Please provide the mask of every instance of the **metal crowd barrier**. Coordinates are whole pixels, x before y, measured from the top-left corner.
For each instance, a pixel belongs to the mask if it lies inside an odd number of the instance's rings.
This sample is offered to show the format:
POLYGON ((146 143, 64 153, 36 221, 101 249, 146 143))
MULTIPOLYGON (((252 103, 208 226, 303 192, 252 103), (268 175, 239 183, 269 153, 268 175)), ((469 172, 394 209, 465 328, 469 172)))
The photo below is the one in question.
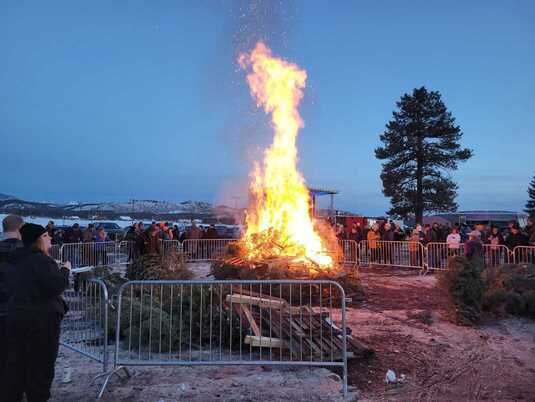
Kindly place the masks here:
POLYGON ((60 249, 61 251, 61 245, 57 244, 56 245, 52 245, 50 249, 49 250, 49 256, 55 260, 61 260, 60 249))
POLYGON ((192 239, 188 239, 183 241, 182 247, 182 251, 188 255, 187 260, 189 262, 195 262, 208 261, 216 259, 222 255, 229 244, 235 241, 235 239, 200 239, 196 240, 192 239))
POLYGON ((513 259, 514 263, 519 264, 535 264, 535 246, 516 246, 513 251, 513 259))
POLYGON ((117 257, 117 247, 118 243, 111 241, 109 242, 99 242, 77 243, 67 243, 63 244, 60 251, 61 259, 63 262, 70 261, 73 268, 76 268, 90 266, 103 266, 116 263, 117 257))
POLYGON ((117 242, 109 241, 111 242, 66 243, 62 245, 59 252, 60 260, 64 262, 70 261, 73 268, 92 266, 124 265, 131 261, 134 257, 133 242, 129 241, 117 242))
MULTIPOLYGON (((421 242, 366 240, 358 242, 351 240, 342 240, 340 244, 343 252, 341 263, 351 265, 358 265, 362 267, 373 265, 406 267, 419 269, 440 270, 447 269, 447 261, 449 257, 457 255, 464 255, 464 244, 455 245, 439 242, 428 243, 425 247, 421 242)), ((135 248, 134 242, 130 241, 115 242, 73 243, 63 244, 58 250, 58 246, 54 246, 51 250, 51 256, 62 261, 70 260, 73 267, 125 265, 135 260, 139 253, 135 248)), ((161 248, 163 255, 174 251, 186 253, 187 262, 205 262, 217 259, 225 252, 226 248, 235 239, 188 239, 181 244, 178 240, 161 240, 161 248)), ((503 245, 483 244, 483 254, 485 267, 492 267, 508 263, 535 263, 535 247, 519 246, 513 252, 503 245)))
POLYGON ((381 265, 386 266, 396 266, 422 269, 425 265, 425 261, 426 251, 424 246, 418 242, 392 241, 369 240, 364 240, 359 243, 359 262, 361 266, 381 265))
POLYGON ((431 242, 426 245, 426 268, 430 270, 446 270, 448 258, 454 256, 464 256, 464 243, 456 244, 451 244, 439 242, 431 242))
POLYGON ((343 253, 341 262, 344 264, 353 265, 357 265, 359 261, 359 257, 358 252, 359 248, 357 242, 353 240, 340 240, 340 244, 343 253))
POLYGON ((484 264, 485 268, 494 267, 505 264, 511 263, 514 261, 513 254, 505 245, 501 245, 483 244, 483 250, 484 264))
POLYGON ((172 252, 182 252, 182 244, 177 240, 161 240, 161 246, 162 252, 164 255, 168 254, 172 252))
POLYGON ((60 343, 64 346, 101 363, 103 372, 107 372, 108 358, 108 294, 106 286, 103 281, 96 279, 89 279, 91 280, 75 283, 75 289, 70 289, 65 291, 63 296, 69 308, 69 310, 62 321, 61 330, 60 343))
POLYGON ((296 280, 269 281, 130 281, 121 286, 118 297, 115 347, 113 368, 107 375, 98 397, 103 393, 111 377, 122 370, 128 374, 128 367, 141 366, 248 365, 322 366, 343 368, 343 393, 347 394, 347 349, 345 295, 343 288, 335 282, 328 281, 296 280))

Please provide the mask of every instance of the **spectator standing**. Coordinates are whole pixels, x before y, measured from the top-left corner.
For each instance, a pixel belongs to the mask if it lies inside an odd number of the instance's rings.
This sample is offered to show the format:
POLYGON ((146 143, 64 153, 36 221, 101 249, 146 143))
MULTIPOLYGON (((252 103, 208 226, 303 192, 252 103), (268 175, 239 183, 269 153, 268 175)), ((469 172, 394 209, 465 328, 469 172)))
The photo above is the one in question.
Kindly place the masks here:
POLYGON ((368 245, 370 252, 370 258, 372 263, 377 262, 378 256, 378 246, 377 241, 381 239, 379 231, 379 225, 376 223, 372 225, 371 230, 368 231, 367 236, 368 245))
POLYGON ((532 217, 530 217, 527 219, 527 223, 525 228, 524 229, 528 238, 532 238, 531 237, 535 231, 535 225, 532 217))
POLYGON ((458 228, 454 227, 453 229, 452 227, 452 232, 447 236, 446 241, 446 242, 448 246, 448 255, 451 256, 455 255, 459 255, 461 240, 461 236, 460 236, 458 228))
POLYGON ((384 264, 392 264, 393 248, 394 244, 389 242, 394 242, 394 232, 392 228, 392 224, 388 222, 385 223, 381 240, 389 243, 380 243, 380 247, 383 258, 384 264))
POLYGON ((4 377, 7 355, 7 307, 10 293, 7 282, 8 272, 12 267, 9 261, 16 250, 22 248, 23 244, 21 238, 20 229, 24 223, 22 217, 15 215, 8 215, 3 219, 2 224, 4 237, 0 244, 0 383, 4 377))
POLYGON ((211 224, 207 230, 205 237, 207 239, 217 239, 219 236, 214 224, 211 224))
POLYGON ((487 238, 487 242, 490 246, 486 256, 489 260, 490 266, 495 266, 500 264, 501 260, 502 251, 500 246, 504 244, 504 239, 499 230, 498 226, 492 226, 489 234, 487 238))
POLYGON ((66 262, 60 267, 48 254, 51 244, 51 240, 47 230, 43 226, 32 224, 24 224, 20 230, 24 248, 17 250, 10 260, 15 267, 9 271, 9 281, 12 293, 8 304, 7 331, 8 342, 7 365, 2 392, 2 400, 11 401, 21 401, 24 393, 29 402, 38 401, 47 401, 50 397, 50 389, 54 376, 54 367, 58 352, 61 320, 68 309, 61 295, 68 286, 69 280, 70 263, 66 262))
POLYGON ((49 221, 47 224, 46 229, 52 242, 52 244, 57 244, 55 243, 56 233, 55 224, 53 220, 49 220, 49 221))
POLYGON ((180 236, 180 231, 177 225, 174 225, 172 230, 173 234, 173 239, 178 240, 179 240, 180 236))
POLYGON ((358 223, 353 223, 352 226, 349 236, 349 240, 352 240, 358 243, 359 242, 362 240, 362 231, 360 225, 360 223, 356 222, 358 223))
POLYGON ((420 242, 424 242, 425 240, 425 233, 423 228, 421 224, 417 224, 416 227, 416 229, 418 233, 420 240, 420 242))
POLYGON ((85 242, 90 242, 94 241, 95 235, 96 237, 95 225, 91 223, 90 223, 87 228, 83 231, 82 237, 82 241, 85 242))
POLYGON ((510 229, 510 232, 505 241, 505 244, 512 252, 516 246, 528 246, 528 238, 522 233, 518 224, 513 224, 510 229))
POLYGON ((107 252, 106 248, 107 248, 106 242, 110 242, 112 240, 108 236, 104 228, 102 226, 98 228, 97 233, 94 240, 95 244, 96 260, 97 265, 100 264, 107 265, 108 261, 107 260, 107 252))
POLYGON ((409 237, 409 242, 408 246, 409 250, 410 264, 415 267, 421 266, 421 259, 422 257, 420 251, 420 241, 421 237, 418 229, 414 229, 409 237))
POLYGON ((151 225, 149 234, 147 240, 147 244, 146 248, 149 254, 161 254, 161 246, 159 233, 160 231, 158 225, 154 224, 152 225, 151 225))
POLYGON ((197 240, 202 238, 202 232, 198 227, 194 221, 192 221, 189 229, 187 232, 187 239, 192 240, 197 240))
POLYGON ((472 261, 477 262, 477 261, 482 262, 483 256, 483 245, 480 239, 481 235, 479 231, 473 230, 475 231, 470 232, 468 236, 468 240, 465 244, 465 256, 468 260, 472 261))
POLYGON ((66 230, 63 239, 64 243, 79 243, 83 241, 84 237, 83 232, 82 232, 78 223, 74 223, 72 227, 66 230))

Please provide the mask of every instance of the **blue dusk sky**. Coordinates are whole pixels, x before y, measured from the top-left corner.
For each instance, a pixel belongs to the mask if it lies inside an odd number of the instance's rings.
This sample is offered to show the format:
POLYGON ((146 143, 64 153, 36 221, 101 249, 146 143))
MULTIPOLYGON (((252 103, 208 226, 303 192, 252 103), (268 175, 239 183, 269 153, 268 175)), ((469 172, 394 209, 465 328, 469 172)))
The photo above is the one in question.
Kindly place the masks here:
POLYGON ((476 155, 452 174, 459 185, 458 203, 461 209, 523 209, 528 184, 535 172, 535 1, 328 1, 89 1, 4 1, 0 2, 0 154, 2 161, 0 192, 31 200, 52 201, 119 201, 131 199, 192 200, 245 205, 248 171, 272 138, 267 116, 254 105, 236 58, 240 51, 249 50, 262 38, 276 55, 296 63, 309 74, 301 109, 305 125, 298 138, 300 168, 309 185, 337 189, 336 207, 369 215, 382 214, 389 208, 379 177, 381 166, 373 152, 400 96, 421 85, 440 92, 464 133, 462 145, 473 149, 476 155))

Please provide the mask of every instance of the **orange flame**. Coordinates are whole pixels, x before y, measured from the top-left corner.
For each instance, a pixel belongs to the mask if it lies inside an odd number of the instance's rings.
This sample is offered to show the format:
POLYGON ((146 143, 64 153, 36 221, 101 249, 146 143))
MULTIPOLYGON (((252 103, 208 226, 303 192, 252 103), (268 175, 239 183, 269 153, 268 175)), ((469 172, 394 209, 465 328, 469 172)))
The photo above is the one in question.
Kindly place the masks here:
POLYGON ((323 268, 332 266, 334 262, 327 245, 332 243, 335 234, 327 230, 327 241, 319 235, 318 231, 326 232, 325 228, 319 228, 312 218, 310 212, 310 196, 303 177, 297 169, 298 154, 296 144, 296 139, 299 129, 305 125, 297 109, 302 98, 307 76, 306 71, 293 64, 272 56, 271 51, 264 43, 259 42, 250 54, 240 54, 239 61, 242 68, 253 70, 247 76, 251 94, 256 99, 258 107, 263 107, 266 113, 271 113, 274 130, 273 144, 265 151, 262 168, 256 161, 251 177, 250 190, 253 198, 246 219, 247 229, 242 239, 248 258, 293 256, 297 261, 311 261, 323 268))

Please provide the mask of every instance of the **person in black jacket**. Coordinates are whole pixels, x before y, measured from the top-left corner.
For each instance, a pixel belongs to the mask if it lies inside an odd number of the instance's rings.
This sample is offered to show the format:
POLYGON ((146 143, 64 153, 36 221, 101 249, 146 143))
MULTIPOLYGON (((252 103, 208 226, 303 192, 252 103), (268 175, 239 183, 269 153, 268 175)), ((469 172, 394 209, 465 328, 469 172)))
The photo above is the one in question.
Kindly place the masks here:
POLYGON ((510 233, 507 237, 505 241, 505 245, 512 251, 514 251, 514 248, 518 246, 528 246, 528 240, 526 236, 522 233, 519 226, 515 224, 510 229, 510 233))
POLYGON ((8 271, 11 267, 9 260, 15 251, 23 246, 19 230, 24 223, 21 217, 14 215, 8 215, 3 219, 2 224, 4 236, 2 241, 0 241, 0 379, 4 377, 4 373, 7 357, 7 307, 9 295, 7 280, 8 271))
POLYGON ((7 331, 8 345, 6 374, 4 378, 5 383, 2 387, 2 400, 9 402, 20 402, 24 393, 28 402, 47 401, 50 396, 50 389, 54 375, 54 368, 59 346, 60 322, 67 311, 67 307, 61 295, 68 285, 69 279, 70 263, 60 266, 47 254, 52 242, 45 227, 33 224, 26 224, 21 227, 20 231, 24 247, 16 251, 10 260, 13 268, 8 271, 8 280, 10 295, 8 304, 7 331))

